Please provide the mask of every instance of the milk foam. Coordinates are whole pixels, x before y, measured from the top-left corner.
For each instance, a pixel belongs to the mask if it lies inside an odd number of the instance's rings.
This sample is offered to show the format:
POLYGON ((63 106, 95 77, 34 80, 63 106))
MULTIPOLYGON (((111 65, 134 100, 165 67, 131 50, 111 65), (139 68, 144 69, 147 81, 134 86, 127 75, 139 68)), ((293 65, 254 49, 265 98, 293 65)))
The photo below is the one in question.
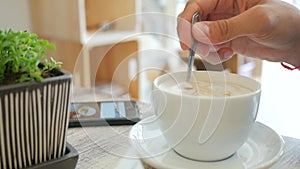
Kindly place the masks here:
POLYGON ((236 83, 229 82, 223 83, 225 82, 215 82, 201 81, 198 81, 194 82, 182 82, 178 84, 171 86, 170 86, 169 90, 174 92, 177 93, 181 93, 198 96, 196 95, 203 96, 233 96, 240 95, 252 92, 252 90, 251 89, 246 87, 247 86, 240 85, 236 83))

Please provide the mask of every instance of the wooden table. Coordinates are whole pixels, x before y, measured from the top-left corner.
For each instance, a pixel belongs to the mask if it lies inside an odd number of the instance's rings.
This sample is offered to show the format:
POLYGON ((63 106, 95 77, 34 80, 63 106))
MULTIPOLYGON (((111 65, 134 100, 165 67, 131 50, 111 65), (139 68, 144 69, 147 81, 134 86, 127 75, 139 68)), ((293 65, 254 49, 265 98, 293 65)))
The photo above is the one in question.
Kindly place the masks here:
MULTIPOLYGON (((133 148, 130 144, 128 135, 130 130, 132 126, 102 126, 94 127, 72 128, 68 129, 67 140, 79 153, 79 159, 76 168, 81 169, 89 169, 93 168, 98 169, 98 168, 109 169, 152 169, 152 167, 142 162, 138 157, 133 148)), ((281 157, 270 169, 300 169, 300 140, 298 139, 287 137, 283 137, 285 142, 284 153, 281 157)), ((151 113, 150 105, 139 103, 141 109, 144 117, 149 116, 151 113)), ((100 94, 101 97, 97 97, 97 99, 107 99, 107 95, 100 94)), ((90 99, 95 97, 81 97, 79 98, 90 99)), ((83 92, 84 94, 88 94, 87 92, 83 92)))

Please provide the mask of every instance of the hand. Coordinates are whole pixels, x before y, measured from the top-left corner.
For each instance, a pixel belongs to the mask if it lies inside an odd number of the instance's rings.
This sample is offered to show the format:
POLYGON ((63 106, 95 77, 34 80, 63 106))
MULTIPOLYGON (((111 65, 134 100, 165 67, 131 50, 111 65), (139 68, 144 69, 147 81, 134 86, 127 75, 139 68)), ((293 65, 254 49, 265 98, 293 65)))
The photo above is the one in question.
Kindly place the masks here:
POLYGON ((181 44, 182 49, 187 50, 190 46, 192 37, 196 39, 197 43, 196 48, 196 53, 198 54, 210 63, 215 64, 228 60, 235 52, 244 55, 263 59, 271 61, 286 62, 295 65, 300 65, 300 13, 298 9, 284 2, 276 0, 190 0, 187 4, 184 10, 178 17, 178 25, 177 29, 181 44), (198 11, 201 15, 201 22, 196 23, 191 27, 191 21, 192 15, 198 11))

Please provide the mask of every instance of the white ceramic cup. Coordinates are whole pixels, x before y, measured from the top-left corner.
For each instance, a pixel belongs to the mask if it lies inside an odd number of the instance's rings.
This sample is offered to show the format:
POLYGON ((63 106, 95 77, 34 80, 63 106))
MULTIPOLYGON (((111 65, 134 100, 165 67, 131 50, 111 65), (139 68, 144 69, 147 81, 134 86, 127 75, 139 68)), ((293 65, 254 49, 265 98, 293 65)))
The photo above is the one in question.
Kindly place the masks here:
MULTIPOLYGON (((231 90, 232 86, 227 85, 231 83, 243 86, 250 90, 245 93, 240 93, 230 96, 225 95, 220 96, 198 95, 193 95, 184 93, 180 90, 174 90, 172 86, 180 85, 186 82, 187 72, 178 72, 165 74, 155 79, 151 100, 154 111, 156 114, 159 127, 169 145, 180 155, 190 159, 205 161, 215 161, 225 159, 234 154, 246 141, 250 131, 255 121, 259 105, 260 95, 260 83, 253 79, 239 75, 230 73, 210 71, 196 71, 192 73, 191 81, 206 81, 212 84, 216 83, 224 85, 226 90, 231 90)), ((220 87, 212 86, 212 88, 219 90, 220 87)))

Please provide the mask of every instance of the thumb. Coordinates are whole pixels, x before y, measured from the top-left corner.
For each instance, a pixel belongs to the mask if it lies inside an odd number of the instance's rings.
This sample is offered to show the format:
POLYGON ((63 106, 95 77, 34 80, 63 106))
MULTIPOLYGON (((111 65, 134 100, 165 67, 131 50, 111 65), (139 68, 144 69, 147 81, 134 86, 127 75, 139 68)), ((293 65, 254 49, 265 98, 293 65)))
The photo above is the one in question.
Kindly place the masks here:
POLYGON ((211 44, 215 45, 224 43, 229 41, 237 37, 243 36, 256 35, 262 34, 267 31, 270 27, 270 25, 274 25, 272 20, 272 16, 268 15, 266 8, 256 6, 246 11, 241 14, 228 19, 219 20, 215 21, 205 21, 194 24, 192 31, 194 38, 200 42, 207 44, 211 44))

